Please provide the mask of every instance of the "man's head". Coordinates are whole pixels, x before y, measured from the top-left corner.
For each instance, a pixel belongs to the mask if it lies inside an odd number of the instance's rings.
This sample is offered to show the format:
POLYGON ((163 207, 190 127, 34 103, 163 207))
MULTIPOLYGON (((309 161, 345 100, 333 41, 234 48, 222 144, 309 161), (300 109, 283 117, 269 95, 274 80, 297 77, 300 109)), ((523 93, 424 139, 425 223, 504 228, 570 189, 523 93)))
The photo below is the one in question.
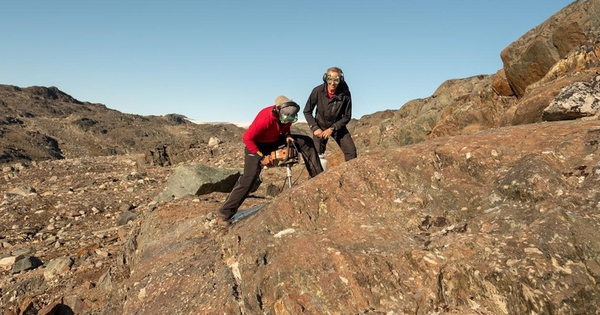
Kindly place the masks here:
POLYGON ((340 83, 344 81, 344 75, 342 70, 338 67, 330 67, 326 72, 323 77, 324 82, 327 84, 327 88, 328 92, 334 94, 337 89, 340 83))
POLYGON ((276 113, 278 114, 280 122, 284 124, 287 123, 295 123, 298 119, 298 113, 300 109, 299 105, 285 96, 281 95, 275 99, 276 113))

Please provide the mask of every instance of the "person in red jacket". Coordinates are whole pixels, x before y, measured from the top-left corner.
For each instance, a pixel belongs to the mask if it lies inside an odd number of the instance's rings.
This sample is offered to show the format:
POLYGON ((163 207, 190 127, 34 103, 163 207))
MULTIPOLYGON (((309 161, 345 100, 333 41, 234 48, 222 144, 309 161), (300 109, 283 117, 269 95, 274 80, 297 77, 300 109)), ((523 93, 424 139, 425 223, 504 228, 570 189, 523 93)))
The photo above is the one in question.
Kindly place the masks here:
POLYGON ((294 143, 304 161, 305 166, 311 178, 317 175, 323 171, 313 140, 308 136, 291 134, 291 126, 296 120, 301 106, 282 95, 276 98, 275 104, 262 109, 242 137, 245 147, 245 154, 243 175, 240 177, 224 203, 219 209, 220 225, 227 225, 230 219, 237 211, 248 195, 253 185, 258 178, 264 166, 272 164, 270 154, 283 144, 294 143))

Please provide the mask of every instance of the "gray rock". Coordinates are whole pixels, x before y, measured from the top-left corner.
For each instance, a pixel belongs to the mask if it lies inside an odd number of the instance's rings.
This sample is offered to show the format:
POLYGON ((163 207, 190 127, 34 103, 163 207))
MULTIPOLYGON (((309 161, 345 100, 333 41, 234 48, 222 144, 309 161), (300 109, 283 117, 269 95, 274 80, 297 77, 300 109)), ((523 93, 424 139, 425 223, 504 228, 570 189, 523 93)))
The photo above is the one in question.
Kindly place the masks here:
POLYGON ((542 119, 548 121, 568 120, 599 115, 600 107, 600 76, 596 76, 589 82, 576 82, 562 89, 558 96, 544 110, 542 114, 542 119))
POLYGON ((25 248, 21 249, 18 249, 11 252, 12 255, 15 256, 24 256, 32 254, 36 252, 36 250, 32 248, 25 248))
POLYGON ((130 211, 123 211, 119 216, 117 223, 118 226, 124 225, 131 221, 135 220, 137 218, 138 214, 135 213, 130 211))
POLYGON ((215 147, 222 143, 223 143, 223 141, 217 137, 212 137, 209 139, 208 146, 211 147, 215 147))
POLYGON ((44 273, 44 277, 47 281, 51 279, 58 275, 62 275, 68 271, 69 271, 74 262, 71 257, 60 257, 50 261, 45 268, 44 273))
POLYGON ((17 257, 13 266, 11 270, 11 274, 19 273, 25 271, 29 270, 34 269, 42 265, 42 263, 40 259, 32 256, 22 256, 22 255, 17 257))
POLYGON ((198 164, 186 164, 178 167, 174 169, 168 180, 167 186, 164 191, 159 194, 154 201, 162 201, 172 197, 177 198, 189 195, 200 195, 215 192, 230 192, 240 175, 240 169, 234 169, 216 168, 198 164))

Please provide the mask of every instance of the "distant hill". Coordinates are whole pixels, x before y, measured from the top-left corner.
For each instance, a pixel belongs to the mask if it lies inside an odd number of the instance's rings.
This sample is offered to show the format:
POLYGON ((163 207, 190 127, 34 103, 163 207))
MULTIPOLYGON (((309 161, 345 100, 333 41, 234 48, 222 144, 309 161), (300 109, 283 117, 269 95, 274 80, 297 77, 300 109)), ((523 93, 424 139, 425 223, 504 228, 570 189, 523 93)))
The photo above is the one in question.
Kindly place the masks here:
POLYGON ((210 137, 217 137, 224 141, 238 141, 244 129, 232 124, 198 124, 190 122, 185 116, 176 114, 161 116, 143 116, 123 113, 106 107, 105 105, 79 101, 55 87, 42 87, 36 86, 24 88, 7 85, 0 85, 0 129, 0 163, 5 163, 81 157, 86 156, 101 156, 132 153, 144 153, 167 146, 174 146, 183 148, 198 147, 209 142, 210 137))

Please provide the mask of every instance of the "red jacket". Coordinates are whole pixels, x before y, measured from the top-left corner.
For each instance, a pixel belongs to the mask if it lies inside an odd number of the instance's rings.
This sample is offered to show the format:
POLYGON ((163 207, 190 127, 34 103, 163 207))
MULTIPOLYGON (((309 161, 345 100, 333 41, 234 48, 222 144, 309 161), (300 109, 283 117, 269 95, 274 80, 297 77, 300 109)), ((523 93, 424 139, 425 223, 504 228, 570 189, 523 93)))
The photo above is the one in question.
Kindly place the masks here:
POLYGON ((272 105, 261 110, 257 115, 252 123, 242 136, 243 141, 246 146, 253 154, 259 151, 257 143, 273 143, 278 141, 284 136, 288 135, 290 132, 292 123, 281 124, 278 115, 274 115, 272 112, 274 105, 272 105))

